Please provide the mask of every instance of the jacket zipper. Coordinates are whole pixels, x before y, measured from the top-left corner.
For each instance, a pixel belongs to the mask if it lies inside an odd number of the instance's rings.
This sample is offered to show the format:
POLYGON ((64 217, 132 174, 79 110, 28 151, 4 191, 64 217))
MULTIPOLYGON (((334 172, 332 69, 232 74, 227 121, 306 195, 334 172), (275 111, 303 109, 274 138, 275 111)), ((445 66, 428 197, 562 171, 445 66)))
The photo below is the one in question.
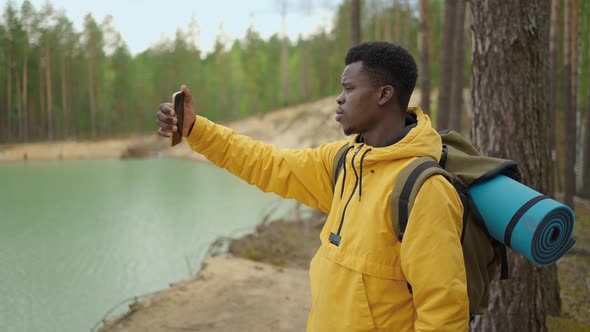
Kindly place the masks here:
POLYGON ((343 210, 341 219, 337 233, 335 235, 332 231, 330 234, 329 240, 333 245, 339 246, 341 239, 341 235, 340 235, 343 225, 347 208, 355 193, 358 186, 358 175, 355 167, 354 160, 357 155, 363 146, 365 144, 361 144, 354 153, 351 161, 352 167, 356 177, 355 185, 351 194, 343 210))

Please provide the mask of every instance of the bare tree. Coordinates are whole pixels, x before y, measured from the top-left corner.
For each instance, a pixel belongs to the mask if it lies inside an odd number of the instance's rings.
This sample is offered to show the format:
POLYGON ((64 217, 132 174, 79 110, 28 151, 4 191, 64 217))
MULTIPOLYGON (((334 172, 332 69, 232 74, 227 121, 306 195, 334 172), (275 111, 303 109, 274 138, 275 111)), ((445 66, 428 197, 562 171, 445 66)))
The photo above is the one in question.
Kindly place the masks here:
POLYGON ((5 8, 2 19, 6 27, 6 50, 7 54, 6 71, 7 78, 6 91, 7 97, 6 104, 7 126, 7 134, 9 140, 17 138, 21 127, 20 88, 19 73, 17 69, 19 61, 19 41, 23 36, 19 22, 17 6, 12 2, 8 2, 5 8), (16 132, 13 132, 14 112, 15 106, 17 111, 16 118, 16 132), (16 99, 13 99, 13 88, 15 88, 14 92, 17 94, 16 99))
POLYGON ((69 71, 65 68, 69 65, 66 59, 68 56, 69 51, 67 41, 67 31, 65 31, 64 21, 68 22, 62 18, 64 17, 59 17, 58 20, 60 23, 59 27, 63 29, 60 32, 61 36, 58 36, 59 40, 60 50, 59 48, 60 72, 61 94, 61 99, 63 114, 63 136, 67 139, 70 133, 69 129, 70 125, 70 119, 68 97, 68 75, 69 71))
POLYGON ((549 66, 550 70, 549 89, 549 107, 550 119, 547 123, 549 134, 549 144, 551 152, 551 160, 555 167, 556 172, 553 176, 553 182, 558 178, 557 173, 558 174, 556 146, 556 125, 555 127, 557 111, 557 77, 557 60, 559 39, 561 22, 560 18, 561 8, 561 0, 552 0, 551 18, 550 37, 550 62, 549 66))
POLYGON ((301 77, 301 86, 300 99, 305 102, 309 101, 311 96, 310 85, 311 75, 310 73, 312 64, 310 60, 311 58, 310 41, 301 39, 301 42, 303 50, 303 61, 302 70, 300 71, 301 77))
POLYGON ((6 52, 7 52, 6 63, 6 132, 9 140, 12 138, 12 118, 11 120, 12 112, 12 46, 12 41, 8 39, 8 44, 6 52))
POLYGON ((464 25, 465 23, 465 12, 466 0, 458 0, 456 3, 455 23, 453 41, 454 54, 453 58, 451 86, 451 93, 448 114, 449 118, 447 127, 461 132, 461 121, 464 83, 465 46, 465 41, 466 37, 464 25))
POLYGON ((564 112, 564 132, 565 137, 564 156, 564 172, 563 176, 564 182, 564 203, 573 208, 573 197, 575 193, 575 174, 574 170, 576 157, 576 121, 575 100, 571 97, 573 96, 572 77, 572 40, 572 32, 573 27, 572 22, 573 6, 572 1, 566 1, 564 15, 564 35, 563 78, 565 111, 564 112))
POLYGON ((44 76, 45 74, 46 60, 43 53, 44 47, 38 47, 38 59, 39 63, 38 70, 38 75, 37 79, 39 86, 38 92, 39 92, 40 110, 39 125, 40 129, 38 134, 40 137, 43 136, 43 131, 46 127, 46 108, 45 92, 46 94, 45 86, 46 80, 45 82, 44 76))
POLYGON ((382 11, 381 4, 381 0, 372 0, 372 4, 374 15, 375 24, 374 25, 374 40, 381 40, 382 38, 381 34, 382 30, 381 25, 382 27, 382 17, 381 13, 382 11))
POLYGON ((7 44, 7 63, 6 67, 7 75, 7 80, 6 91, 7 95, 6 114, 7 122, 6 126, 8 139, 12 138, 12 89, 12 40, 9 39, 7 44))
POLYGON ((420 70, 421 106, 425 113, 430 113, 430 70, 429 49, 430 45, 429 40, 429 28, 430 24, 428 0, 420 0, 419 4, 420 8, 420 57, 419 55, 420 63, 420 70))
POLYGON ((411 20, 412 18, 410 5, 408 0, 404 0, 403 3, 403 25, 401 42, 404 48, 408 49, 412 49, 411 44, 412 41, 411 36, 412 31, 411 26, 411 20))
POLYGON ((93 138, 97 138, 97 115, 96 98, 95 87, 94 62, 93 49, 90 44, 89 51, 87 60, 88 78, 88 92, 90 109, 91 121, 91 133, 93 138))
POLYGON ((23 61, 22 82, 20 106, 19 136, 22 141, 28 141, 29 137, 29 129, 28 98, 28 57, 29 49, 28 47, 29 43, 30 29, 32 29, 32 23, 30 23, 34 14, 32 4, 26 0, 21 7, 21 14, 25 21, 22 41, 23 53, 23 61))
POLYGON ((402 22, 401 15, 401 0, 395 0, 394 3, 393 9, 394 13, 394 30, 393 39, 394 43, 399 45, 401 41, 401 20, 402 22))
MULTIPOLYGON (((572 97, 575 106, 576 120, 576 139, 575 137, 576 156, 581 156, 582 152, 581 124, 582 122, 581 118, 580 95, 582 66, 580 52, 581 47, 580 28, 580 4, 579 0, 572 0, 572 15, 571 20, 572 28, 572 32, 571 36, 572 40, 572 97)), ((581 174, 582 158, 578 157, 575 162, 574 166, 574 170, 576 174, 576 180, 574 186, 574 195, 580 189, 582 184, 581 182, 582 178, 581 174)))
MULTIPOLYGON (((588 84, 586 95, 587 104, 585 113, 586 119, 585 131, 584 146, 584 160, 583 175, 582 173, 584 183, 583 186, 583 194, 585 198, 590 198, 590 84, 588 84)), ((590 68, 588 68, 587 76, 590 83, 590 68)))
POLYGON ((383 35, 384 40, 391 42, 392 40, 392 9, 387 8, 387 5, 386 7, 385 20, 383 26, 384 30, 383 35))
POLYGON ((282 21, 282 27, 281 50, 281 70, 282 88, 283 96, 282 105, 289 105, 289 71, 288 64, 289 60, 288 43, 287 31, 286 24, 286 20, 288 9, 288 2, 285 0, 281 0, 279 3, 282 21))
POLYGON ((53 92, 52 88, 51 67, 51 55, 49 41, 49 35, 47 35, 45 39, 45 54, 46 64, 45 71, 47 102, 47 129, 48 139, 52 140, 54 135, 53 114, 53 101, 52 96, 53 92))
POLYGON ((448 128, 449 124, 449 112, 452 89, 451 83, 453 76, 453 63, 452 58, 454 54, 453 37, 455 33, 456 10, 457 0, 445 0, 442 42, 441 58, 439 86, 438 88, 437 123, 437 127, 439 130, 448 128))
MULTIPOLYGON (((582 191, 581 194, 586 198, 590 198, 590 68, 588 68, 586 75, 588 79, 588 83, 587 87, 586 96, 587 106, 586 104, 585 119, 586 121, 583 130, 585 132, 584 139, 583 150, 584 148, 583 156, 583 160, 584 160, 581 174, 583 179, 582 191)), ((587 43, 587 47, 586 54, 590 57, 590 39, 587 43)), ((587 20, 587 27, 590 28, 590 20, 587 20)), ((590 34, 585 37, 588 38, 590 34)))
MULTIPOLYGON (((473 40, 472 93, 474 114, 471 131, 472 140, 484 155, 516 160, 522 172, 524 182, 543 193, 552 193, 551 164, 547 162, 550 152, 547 144, 549 135, 545 128, 548 117, 548 60, 550 4, 548 0, 513 1, 497 0, 473 0, 471 4, 473 40)), ((559 314, 560 307, 559 288, 555 265, 544 268, 538 268, 521 256, 511 252, 509 256, 510 279, 502 282, 493 282, 490 291, 490 301, 487 314, 477 318, 471 327, 473 331, 547 331, 546 318, 548 314, 559 314)))
POLYGON ((361 40, 361 0, 352 0, 351 7, 351 25, 352 30, 351 32, 352 42, 352 46, 360 44, 361 40))

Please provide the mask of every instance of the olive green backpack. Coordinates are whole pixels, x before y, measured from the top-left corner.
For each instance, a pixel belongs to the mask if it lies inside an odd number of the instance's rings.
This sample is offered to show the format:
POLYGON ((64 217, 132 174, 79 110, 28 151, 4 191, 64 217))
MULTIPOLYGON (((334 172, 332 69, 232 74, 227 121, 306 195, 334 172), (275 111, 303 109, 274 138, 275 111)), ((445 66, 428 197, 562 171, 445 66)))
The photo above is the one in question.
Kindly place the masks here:
MULTIPOLYGON (((465 137, 454 131, 447 130, 439 132, 442 139, 443 149, 440 162, 435 162, 432 158, 424 157, 418 158, 403 169, 390 195, 391 217, 394 230, 401 242, 403 237, 414 201, 423 183, 431 176, 439 174, 444 176, 456 189, 464 205, 463 228, 461 239, 466 270, 470 315, 484 314, 488 304, 488 287, 491 280, 496 278, 499 267, 501 279, 508 278, 508 272, 505 245, 490 236, 481 218, 468 193, 469 186, 501 174, 508 176, 518 181, 521 177, 517 166, 514 161, 481 156, 479 152, 465 137)), ((346 145, 338 153, 334 161, 333 172, 333 184, 334 186, 345 160, 346 145)), ((411 285, 407 288, 412 292, 411 285)))

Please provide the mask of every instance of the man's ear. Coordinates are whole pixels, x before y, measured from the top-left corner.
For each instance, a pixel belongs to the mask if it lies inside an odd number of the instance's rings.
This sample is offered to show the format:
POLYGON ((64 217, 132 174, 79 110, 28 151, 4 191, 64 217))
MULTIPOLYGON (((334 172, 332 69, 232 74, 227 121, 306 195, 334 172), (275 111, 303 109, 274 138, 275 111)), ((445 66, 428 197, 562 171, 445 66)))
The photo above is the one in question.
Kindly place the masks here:
POLYGON ((378 103, 381 106, 385 105, 393 96, 395 92, 395 90, 393 86, 389 85, 385 85, 380 88, 380 93, 378 103))

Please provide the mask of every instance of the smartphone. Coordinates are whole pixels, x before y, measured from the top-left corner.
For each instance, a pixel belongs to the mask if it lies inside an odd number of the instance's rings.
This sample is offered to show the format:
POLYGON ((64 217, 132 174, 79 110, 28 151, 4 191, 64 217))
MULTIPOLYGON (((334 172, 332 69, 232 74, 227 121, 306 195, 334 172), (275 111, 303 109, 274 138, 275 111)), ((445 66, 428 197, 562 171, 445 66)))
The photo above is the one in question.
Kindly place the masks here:
POLYGON ((177 131, 173 133, 171 145, 174 146, 180 143, 182 140, 183 119, 184 117, 184 94, 181 90, 172 94, 172 101, 174 105, 174 109, 177 120, 177 131))

